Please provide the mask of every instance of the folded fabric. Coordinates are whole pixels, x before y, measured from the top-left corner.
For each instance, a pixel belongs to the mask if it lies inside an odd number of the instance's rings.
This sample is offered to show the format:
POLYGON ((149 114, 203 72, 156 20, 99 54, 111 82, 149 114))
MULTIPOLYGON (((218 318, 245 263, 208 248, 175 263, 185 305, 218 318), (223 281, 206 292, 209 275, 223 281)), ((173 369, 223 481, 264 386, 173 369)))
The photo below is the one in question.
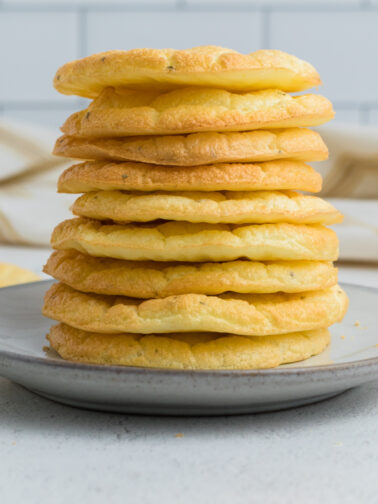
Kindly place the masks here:
POLYGON ((74 199, 68 195, 56 198, 56 180, 63 169, 70 164, 68 160, 60 160, 50 154, 56 132, 33 126, 21 125, 11 122, 0 121, 0 242, 19 244, 48 245, 51 231, 58 221, 70 217, 69 207, 74 199))
POLYGON ((336 227, 340 243, 340 259, 344 260, 374 262, 378 262, 378 129, 370 126, 365 126, 336 123, 317 128, 329 149, 330 155, 328 160, 321 163, 315 163, 314 167, 324 176, 322 195, 344 214, 344 222, 336 227))
POLYGON ((42 171, 36 174, 24 176, 5 183, 0 183, 0 242, 19 244, 48 245, 51 232, 57 222, 71 217, 69 209, 75 198, 71 195, 56 196, 56 181, 62 168, 53 168, 48 171, 42 171))
POLYGON ((342 224, 338 224, 336 229, 340 243, 340 260, 374 262, 378 262, 378 229, 377 225, 378 217, 378 200, 364 200, 352 199, 328 198, 328 201, 332 203, 340 212, 344 214, 344 220, 342 224))
POLYGON ((0 121, 0 183, 19 177, 25 174, 36 174, 42 171, 47 171, 54 167, 66 165, 68 160, 63 160, 51 155, 52 146, 55 144, 56 131, 32 125, 21 124, 11 121, 0 121))
POLYGON ((343 198, 359 198, 378 199, 378 128, 367 126, 343 124, 335 122, 325 126, 317 128, 329 150, 329 159, 320 163, 314 163, 314 168, 321 173, 324 178, 321 196, 343 198))

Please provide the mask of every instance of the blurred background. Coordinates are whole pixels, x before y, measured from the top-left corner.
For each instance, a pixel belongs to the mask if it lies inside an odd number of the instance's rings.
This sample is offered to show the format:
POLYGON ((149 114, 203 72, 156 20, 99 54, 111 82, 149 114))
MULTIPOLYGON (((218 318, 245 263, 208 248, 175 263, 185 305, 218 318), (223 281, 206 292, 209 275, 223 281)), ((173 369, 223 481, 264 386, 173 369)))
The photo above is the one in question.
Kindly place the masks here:
POLYGON ((69 114, 86 106, 86 100, 57 94, 52 85, 53 74, 63 63, 100 51, 141 47, 163 47, 186 48, 198 45, 219 45, 248 53, 264 47, 284 50, 310 62, 317 68, 324 83, 319 90, 311 90, 325 95, 333 102, 337 118, 320 130, 331 152, 330 161, 314 165, 324 176, 324 195, 338 200, 333 202, 346 216, 345 223, 337 228, 341 241, 341 259, 366 264, 371 268, 378 263, 378 73, 378 0, 120 0, 0 0, 0 41, 1 63, 0 96, 0 261, 13 260, 40 273, 42 259, 48 255, 29 248, 27 258, 20 245, 48 247, 49 235, 55 224, 69 215, 68 208, 72 198, 68 195, 54 195, 57 176, 68 165, 66 160, 52 158, 50 154, 60 126, 69 114))

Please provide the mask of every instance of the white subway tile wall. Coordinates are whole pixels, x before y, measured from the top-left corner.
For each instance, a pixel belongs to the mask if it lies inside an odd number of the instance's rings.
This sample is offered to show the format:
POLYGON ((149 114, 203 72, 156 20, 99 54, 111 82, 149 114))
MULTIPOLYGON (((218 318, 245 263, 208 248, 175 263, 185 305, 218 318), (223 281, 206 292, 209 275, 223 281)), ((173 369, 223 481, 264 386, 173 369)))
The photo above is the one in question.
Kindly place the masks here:
POLYGON ((0 85, 0 100, 2 104, 17 102, 32 102, 63 101, 64 97, 57 94, 51 86, 51 79, 58 65, 69 59, 73 59, 79 57, 79 31, 78 14, 74 12, 9 12, 0 10, 0 58, 2 62, 0 85))
POLYGON ((335 103, 340 102, 353 103, 365 105, 377 99, 378 67, 376 63, 378 44, 378 12, 280 12, 271 14, 270 27, 270 47, 278 47, 289 52, 295 52, 300 57, 308 59, 317 68, 325 83, 321 90, 335 103))
POLYGON ((0 83, 0 117, 29 122, 57 128, 70 113, 85 106, 85 100, 60 95, 52 87, 52 78, 57 68, 65 62, 95 52, 117 48, 127 49, 135 47, 172 47, 183 48, 204 44, 222 45, 244 52, 250 52, 263 47, 286 50, 313 63, 320 73, 325 85, 318 90, 334 102, 337 121, 378 125, 378 66, 376 62, 378 46, 378 0, 0 0, 0 50, 2 69, 0 83))
POLYGON ((242 16, 237 12, 147 12, 89 13, 87 21, 87 53, 99 52, 113 48, 154 47, 173 47, 181 49, 198 45, 221 45, 245 52, 251 52, 251 48, 261 49, 261 33, 262 29, 261 14, 257 12, 244 12, 242 16), (104 26, 112 28, 104 30, 104 26))

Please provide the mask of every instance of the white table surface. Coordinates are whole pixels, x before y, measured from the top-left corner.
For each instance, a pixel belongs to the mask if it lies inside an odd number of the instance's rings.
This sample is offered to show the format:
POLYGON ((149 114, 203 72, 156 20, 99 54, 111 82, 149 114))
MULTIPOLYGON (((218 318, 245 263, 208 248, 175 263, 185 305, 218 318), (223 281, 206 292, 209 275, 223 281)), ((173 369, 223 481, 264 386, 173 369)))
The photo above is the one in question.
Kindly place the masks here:
MULTIPOLYGON (((378 502, 378 382, 373 382, 321 403, 276 413, 214 418, 177 418, 147 417, 86 411, 63 406, 38 397, 0 377, 0 502, 6 504, 104 503, 245 504, 257 503, 267 504, 360 503, 374 504, 378 502)), ((0 246, 0 261, 14 262, 39 272, 49 250, 0 246)), ((345 265, 340 267, 340 281, 363 284, 378 287, 378 266, 345 265)))

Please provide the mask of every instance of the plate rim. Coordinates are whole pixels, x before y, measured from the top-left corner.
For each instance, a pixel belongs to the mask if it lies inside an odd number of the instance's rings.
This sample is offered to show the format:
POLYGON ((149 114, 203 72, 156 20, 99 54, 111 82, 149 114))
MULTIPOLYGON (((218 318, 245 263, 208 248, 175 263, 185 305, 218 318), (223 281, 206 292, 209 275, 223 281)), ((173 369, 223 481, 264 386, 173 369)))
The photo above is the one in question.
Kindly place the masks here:
MULTIPOLYGON (((155 368, 131 366, 121 366, 117 365, 111 366, 69 361, 62 359, 56 360, 22 354, 6 350, 2 350, 0 346, 0 358, 48 367, 58 367, 62 369, 69 369, 75 371, 85 371, 109 374, 110 373, 118 375, 123 374, 144 374, 149 373, 161 375, 174 375, 183 376, 192 375, 206 377, 216 375, 225 377, 258 376, 266 377, 275 376, 289 376, 306 375, 314 373, 324 374, 329 372, 363 368, 378 365, 378 356, 370 358, 355 360, 344 363, 337 363, 313 366, 308 366, 288 368, 281 368, 279 367, 267 369, 236 370, 218 369, 209 370, 191 369, 175 369, 155 368)), ((32 288, 42 283, 54 283, 55 280, 46 279, 34 282, 13 285, 1 288, 1 292, 8 289, 16 289, 28 287, 32 288)), ((378 288, 359 284, 343 283, 338 284, 342 287, 351 288, 357 287, 365 290, 372 291, 378 294, 378 288)))

